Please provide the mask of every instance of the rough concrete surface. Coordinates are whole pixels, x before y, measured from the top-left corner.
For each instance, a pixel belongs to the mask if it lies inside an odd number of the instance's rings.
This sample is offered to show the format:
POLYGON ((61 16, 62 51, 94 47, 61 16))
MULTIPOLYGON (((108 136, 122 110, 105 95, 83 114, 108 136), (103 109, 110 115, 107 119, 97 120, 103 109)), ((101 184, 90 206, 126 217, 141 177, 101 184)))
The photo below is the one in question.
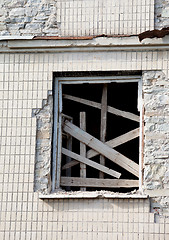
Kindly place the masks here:
POLYGON ((160 29, 165 27, 169 27, 169 1, 163 0, 155 0, 155 29, 160 29))
MULTIPOLYGON (((144 148, 144 189, 149 190, 167 190, 169 186, 169 145, 168 147, 169 136, 169 82, 163 72, 159 71, 149 71, 143 73, 143 90, 145 113, 145 118, 144 116, 145 125, 144 129, 145 133, 144 148)), ((159 206, 164 212, 169 212, 169 197, 162 197, 158 198, 159 206)), ((151 203, 156 202, 157 199, 155 199, 151 203)))
POLYGON ((52 134, 53 114, 53 96, 49 95, 47 100, 43 105, 42 109, 37 110, 35 113, 37 120, 36 144, 36 150, 35 169, 34 190, 42 193, 47 194, 50 192, 51 188, 51 173, 50 175, 51 167, 51 156, 52 134))
POLYGON ((58 35, 58 27, 56 19, 56 12, 57 6, 56 8, 57 1, 53 0, 33 0, 35 1, 29 0, 13 0, 11 1, 5 0, 0 2, 0 35, 58 35))

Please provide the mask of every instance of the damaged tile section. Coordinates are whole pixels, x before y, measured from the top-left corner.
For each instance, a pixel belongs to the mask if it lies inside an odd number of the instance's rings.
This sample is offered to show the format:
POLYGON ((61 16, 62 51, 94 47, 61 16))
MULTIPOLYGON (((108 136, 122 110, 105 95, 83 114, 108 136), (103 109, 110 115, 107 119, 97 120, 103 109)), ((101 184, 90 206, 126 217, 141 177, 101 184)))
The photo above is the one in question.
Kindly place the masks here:
MULTIPOLYGON (((169 145, 168 147, 169 136, 169 82, 165 75, 160 71, 149 71, 143 73, 143 89, 144 99, 145 115, 144 119, 145 123, 144 131, 145 135, 144 150, 144 189, 150 193, 160 192, 159 196, 164 196, 160 198, 159 205, 159 209, 169 213, 169 199, 166 194, 169 187, 169 145)), ((156 202, 155 198, 152 203, 156 202)))
POLYGON ((151 31, 146 31, 139 34, 139 40, 141 41, 146 38, 162 38, 167 35, 169 34, 169 2, 164 0, 155 0, 155 6, 154 4, 155 9, 154 16, 154 27, 155 29, 151 31))
POLYGON ((52 136, 53 114, 53 96, 49 93, 47 100, 43 102, 43 106, 42 109, 35 110, 35 112, 34 113, 37 119, 36 143, 36 151, 35 172, 34 191, 44 193, 42 194, 47 194, 50 192, 51 188, 51 178, 50 174, 51 168, 51 152, 52 136))

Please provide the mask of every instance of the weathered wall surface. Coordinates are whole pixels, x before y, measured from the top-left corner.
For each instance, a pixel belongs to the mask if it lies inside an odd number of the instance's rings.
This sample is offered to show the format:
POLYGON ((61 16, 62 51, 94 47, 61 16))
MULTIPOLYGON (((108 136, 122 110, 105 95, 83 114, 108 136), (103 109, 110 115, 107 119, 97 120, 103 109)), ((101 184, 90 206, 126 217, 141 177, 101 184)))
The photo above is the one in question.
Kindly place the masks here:
MULTIPOLYGON (((132 240, 130 239, 138 240, 143 239, 150 240, 154 239, 167 240, 169 236, 168 230, 169 224, 168 219, 160 218, 158 223, 154 223, 154 214, 149 212, 149 204, 148 200, 109 199, 105 200, 101 199, 78 199, 42 200, 35 201, 36 195, 34 197, 34 206, 30 201, 28 204, 29 211, 22 211, 21 213, 19 206, 17 213, 9 215, 9 212, 1 212, 1 218, 6 220, 6 222, 1 222, 1 238, 7 240, 22 239, 26 240, 41 239, 46 240, 51 239, 76 240, 74 239, 96 240, 104 240, 102 239, 111 240, 132 240)), ((26 202, 23 201, 22 208, 27 208, 26 202)))
MULTIPOLYGON (((145 140, 144 163, 145 167, 144 172, 144 188, 147 190, 159 191, 159 195, 163 195, 169 191, 169 145, 168 147, 169 138, 169 80, 162 71, 148 71, 143 74, 143 90, 145 113, 145 118, 144 116, 145 124, 145 140)), ((169 213, 169 197, 164 196, 157 199, 158 205, 155 200, 153 203, 157 210, 162 211, 169 213)))
POLYGON ((34 113, 36 117, 37 121, 36 143, 35 171, 34 184, 34 190, 40 192, 44 194, 49 194, 51 190, 51 171, 52 141, 52 137, 53 115, 53 97, 52 95, 48 95, 48 97, 46 101, 44 99, 42 109, 35 110, 34 113))
POLYGON ((107 34, 107 35, 116 34, 129 34, 134 35, 145 31, 154 29, 154 0, 136 0, 131 2, 123 0, 120 1, 116 0, 96 0, 98 1, 82 0, 63 0, 34 0, 36 1, 28 0, 1 0, 0 5, 0 35, 27 35, 38 36, 45 35, 52 36, 50 35, 61 36, 79 36, 107 34))
POLYGON ((160 189, 159 198, 154 198, 154 207, 157 203, 167 208, 168 168, 167 144, 168 134, 166 131, 168 120, 168 75, 169 53, 166 51, 133 52, 125 51, 108 52, 93 52, 38 53, 8 53, 0 54, 0 134, 1 138, 0 155, 0 235, 3 240, 22 239, 30 240, 35 239, 50 239, 54 238, 71 240, 80 238, 93 240, 98 239, 122 239, 144 239, 148 240, 153 239, 163 239, 167 240, 169 237, 169 227, 168 218, 159 217, 159 222, 154 223, 154 213, 149 213, 149 200, 134 199, 128 200, 99 199, 81 200, 73 199, 67 200, 57 199, 40 200, 37 193, 34 193, 34 176, 36 135, 37 127, 36 117, 32 117, 32 109, 43 109, 42 103, 43 99, 47 99, 47 94, 48 90, 52 90, 53 72, 64 71, 97 71, 101 70, 106 71, 141 70, 146 71, 144 74, 144 100, 146 100, 145 108, 146 112, 145 117, 145 188, 152 192, 160 189), (157 69, 163 69, 159 72, 150 72, 157 69), (164 151, 165 155, 162 155, 159 145, 164 151), (157 115, 148 116, 151 111, 157 115), (154 139, 157 133, 160 139, 154 139), (163 109, 160 113, 159 107, 163 109), (154 101, 158 107, 154 106, 154 101), (149 181, 151 175, 152 181, 149 181))
POLYGON ((0 34, 3 35, 58 35, 58 27, 56 19, 57 4, 56 0, 19 0, 14 0, 10 1, 6 0, 0 1, 0 34))
MULTIPOLYGON (((0 35, 31 35, 35 36, 48 35, 66 35, 70 34, 70 29, 73 28, 71 35, 77 35, 110 34, 127 34, 138 33, 153 29, 154 28, 159 29, 169 26, 169 5, 168 1, 162 0, 155 0, 154 8, 153 5, 153 1, 146 1, 146 5, 140 5, 140 9, 134 9, 133 13, 137 12, 137 17, 140 12, 143 17, 143 21, 147 18, 146 29, 143 22, 138 24, 138 20, 134 27, 134 21, 135 17, 130 16, 124 17, 120 11, 120 18, 121 22, 125 19, 124 24, 117 24, 118 16, 111 17, 110 9, 118 6, 113 6, 111 1, 107 3, 108 8, 108 12, 104 12, 106 17, 101 18, 101 13, 97 16, 95 21, 93 17, 86 22, 85 22, 83 18, 83 23, 80 14, 78 19, 73 19, 74 11, 72 7, 73 5, 78 17, 77 7, 82 10, 88 7, 88 3, 84 6, 80 3, 70 3, 70 1, 64 2, 65 6, 63 5, 62 7, 61 1, 53 0, 38 0, 34 1, 28 0, 14 0, 10 1, 6 0, 1 0, 0 5, 0 35), (65 12, 60 9, 64 7, 65 7, 66 17, 64 18, 62 13, 65 12), (148 11, 150 11, 151 15, 150 19, 151 23, 148 21, 149 15, 148 11), (98 32, 97 31, 97 21, 100 22, 98 32), (137 30, 137 25, 141 26, 140 30, 137 30), (155 10, 155 19, 153 15, 154 12, 153 7, 155 10), (111 31, 106 32, 109 27, 111 31), (146 7, 146 12, 142 11, 146 7), (116 24, 111 24, 115 21, 116 19, 116 24), (69 9, 72 9, 72 12, 69 12, 69 9), (73 24, 72 20, 77 22, 73 24), (120 32, 120 29, 123 29, 123 32, 120 32), (68 14, 69 15, 70 21, 68 18, 68 14), (154 24, 152 23, 154 18, 154 24), (96 24, 93 22, 96 21, 96 24), (59 1, 59 5, 57 5, 59 1)), ((94 7, 92 11, 92 5, 90 6, 91 12, 86 9, 86 15, 88 19, 92 14, 96 14, 94 11, 94 7)), ((126 10, 130 9, 131 13, 131 5, 126 10)), ((101 3, 100 6, 102 8, 101 3)))
POLYGON ((139 0, 132 1, 118 0, 97 0, 93 1, 87 0, 73 0, 75 1, 68 0, 64 1, 58 0, 58 8, 57 15, 58 23, 60 23, 60 32, 61 36, 77 36, 100 35, 104 34, 107 35, 122 34, 135 35, 145 31, 154 29, 154 0, 145 0, 147 1, 139 0))

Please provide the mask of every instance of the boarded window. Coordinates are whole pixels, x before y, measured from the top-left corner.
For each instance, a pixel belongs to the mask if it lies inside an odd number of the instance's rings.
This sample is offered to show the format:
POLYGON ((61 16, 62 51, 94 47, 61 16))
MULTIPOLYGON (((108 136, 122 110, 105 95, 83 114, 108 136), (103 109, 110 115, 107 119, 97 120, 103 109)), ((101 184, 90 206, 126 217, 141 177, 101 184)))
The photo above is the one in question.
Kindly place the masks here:
POLYGON ((102 76, 96 76, 94 72, 82 77, 55 77, 55 102, 54 106, 55 110, 54 116, 53 163, 53 190, 61 188, 67 190, 88 190, 88 191, 105 189, 115 191, 128 191, 139 186, 139 124, 140 120, 138 108, 138 85, 141 80, 139 75, 114 76, 110 74, 102 76))

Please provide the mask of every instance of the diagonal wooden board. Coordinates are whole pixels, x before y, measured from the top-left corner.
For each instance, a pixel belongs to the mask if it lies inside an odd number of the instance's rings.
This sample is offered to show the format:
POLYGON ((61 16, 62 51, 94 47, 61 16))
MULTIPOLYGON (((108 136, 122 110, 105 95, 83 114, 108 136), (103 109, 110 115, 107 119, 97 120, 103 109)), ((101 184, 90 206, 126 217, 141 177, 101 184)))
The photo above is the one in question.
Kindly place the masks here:
MULTIPOLYGON (((120 145, 129 141, 138 137, 139 135, 139 128, 137 128, 124 134, 118 137, 113 139, 106 142, 106 145, 111 146, 109 147, 114 148, 120 145)), ((92 149, 88 151, 87 154, 87 158, 91 158, 98 155, 99 153, 92 149)))
MULTIPOLYGON (((116 115, 119 116, 132 120, 138 122, 140 121, 140 117, 138 115, 128 112, 117 109, 110 106, 107 106, 107 110, 108 112, 116 115)), ((100 109, 101 109, 101 104, 96 102, 80 98, 65 94, 63 94, 63 98, 67 99, 80 103, 90 106, 100 109)))
POLYGON ((128 158, 121 154, 115 150, 111 148, 94 137, 68 121, 64 121, 66 122, 63 125, 63 130, 71 135, 75 138, 84 143, 110 160, 122 167, 136 176, 139 177, 139 165, 128 158))
POLYGON ((88 178, 70 177, 61 177, 61 186, 67 186, 92 187, 97 187, 104 188, 102 187, 109 188, 119 188, 123 187, 124 188, 139 187, 139 180, 125 179, 106 179, 88 178))
POLYGON ((118 172, 101 165, 102 164, 99 164, 86 158, 79 155, 64 148, 62 148, 62 153, 65 155, 77 160, 78 161, 82 163, 97 169, 105 173, 117 178, 120 178, 121 174, 121 173, 118 172))
MULTIPOLYGON (((111 140, 106 142, 105 144, 111 147, 112 148, 116 147, 135 138, 139 136, 139 128, 137 128, 120 136, 111 140)), ((73 160, 69 163, 65 164, 62 168, 62 169, 66 169, 76 165, 80 163, 74 160, 73 160)), ((90 149, 87 153, 87 158, 89 158, 89 159, 99 154, 98 152, 92 149, 90 149)))

